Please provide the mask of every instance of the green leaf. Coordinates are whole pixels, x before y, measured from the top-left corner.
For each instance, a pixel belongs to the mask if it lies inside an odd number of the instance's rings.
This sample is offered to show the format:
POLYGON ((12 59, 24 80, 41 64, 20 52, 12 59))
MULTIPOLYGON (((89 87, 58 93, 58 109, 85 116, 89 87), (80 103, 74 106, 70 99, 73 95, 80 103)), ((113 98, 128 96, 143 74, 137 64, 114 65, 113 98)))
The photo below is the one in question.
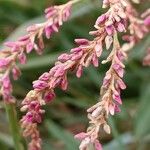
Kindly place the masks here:
POLYGON ((113 117, 109 117, 108 121, 109 120, 110 127, 111 125, 112 133, 113 135, 116 140, 115 142, 117 142, 118 149, 126 150, 124 148, 124 146, 121 139, 119 137, 119 133, 115 123, 115 121, 113 117))
POLYGON ((139 109, 136 114, 137 118, 136 116, 135 125, 135 133, 137 137, 137 138, 141 138, 142 137, 150 132, 150 107, 149 103, 150 95, 150 85, 149 83, 143 91, 142 89, 141 101, 139 104, 139 109))
POLYGON ((123 150, 121 149, 125 147, 123 146, 130 144, 134 142, 134 138, 132 134, 130 133, 125 133, 122 135, 118 136, 118 138, 111 141, 112 142, 107 143, 109 144, 104 145, 103 149, 106 150, 123 150), (120 147, 120 143, 118 143, 118 139, 120 140, 123 145, 121 146, 123 147, 120 147))
POLYGON ((136 45, 134 47, 131 51, 130 58, 129 56, 129 61, 128 62, 133 59, 142 59, 143 58, 147 48, 149 47, 150 36, 149 35, 147 36, 136 45))
POLYGON ((50 120, 46 120, 45 123, 45 125, 50 135, 54 137, 59 140, 60 140, 65 144, 66 148, 66 150, 76 150, 78 149, 78 145, 74 138, 73 139, 73 135, 59 126, 57 124, 50 120))
POLYGON ((5 134, 0 132, 0 141, 7 145, 11 147, 13 147, 13 141, 10 135, 5 134))
POLYGON ((47 55, 38 57, 34 57, 27 62, 27 64, 23 65, 19 65, 21 69, 26 70, 26 69, 39 68, 44 66, 51 65, 56 59, 58 55, 59 54, 49 54, 51 55, 47 55))

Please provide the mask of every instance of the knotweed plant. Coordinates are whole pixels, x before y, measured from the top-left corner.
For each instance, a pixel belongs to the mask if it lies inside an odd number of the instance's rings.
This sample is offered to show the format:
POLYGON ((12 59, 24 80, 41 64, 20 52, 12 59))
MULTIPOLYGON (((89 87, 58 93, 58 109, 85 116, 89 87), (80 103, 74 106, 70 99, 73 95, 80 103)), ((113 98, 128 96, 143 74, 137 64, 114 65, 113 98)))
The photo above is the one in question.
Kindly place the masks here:
MULTIPOLYGON (((103 65, 107 63, 110 65, 108 70, 105 75, 100 91, 99 101, 87 110, 89 122, 89 126, 86 131, 75 135, 75 138, 81 141, 79 148, 81 150, 88 150, 90 146, 93 146, 95 150, 101 150, 102 146, 99 140, 101 134, 100 131, 102 129, 109 134, 111 133, 111 128, 108 123, 108 119, 110 115, 113 115, 121 111, 119 106, 122 104, 121 93, 122 90, 126 89, 126 85, 123 80, 125 69, 125 60, 127 60, 129 51, 149 33, 150 27, 150 11, 148 10, 143 13, 141 17, 131 4, 133 3, 141 3, 137 0, 128 1, 130 0, 103 0, 103 4, 102 7, 107 11, 98 17, 94 26, 95 30, 88 33, 93 36, 93 40, 82 38, 75 39, 76 47, 71 49, 70 52, 61 54, 56 61, 54 66, 49 71, 42 74, 37 80, 33 82, 33 89, 26 96, 22 103, 21 111, 25 113, 20 121, 21 127, 23 131, 23 136, 30 139, 28 150, 41 150, 41 137, 38 128, 38 124, 42 122, 42 117, 45 112, 43 106, 52 101, 56 97, 55 90, 57 87, 65 91, 68 87, 68 72, 74 72, 79 79, 82 76, 83 70, 91 65, 98 68, 100 61, 103 65), (105 60, 98 59, 106 49, 110 53, 105 60), (123 44, 120 44, 119 35, 122 35, 123 44)), ((70 11, 73 4, 80 0, 73 0, 63 5, 50 7, 45 10, 45 15, 46 21, 42 23, 32 25, 27 28, 27 34, 14 42, 6 42, 5 44, 6 48, 0 51, 0 92, 6 104, 12 104, 16 101, 12 94, 12 85, 10 79, 10 75, 12 74, 14 80, 17 80, 21 73, 20 69, 17 65, 17 60, 22 64, 26 63, 26 55, 34 49, 38 54, 42 54, 44 47, 43 35, 44 36, 49 39, 53 32, 58 32, 59 28, 63 23, 65 21, 67 21, 70 15, 70 11)), ((144 65, 150 65, 150 48, 148 48, 147 54, 144 59, 144 65)))

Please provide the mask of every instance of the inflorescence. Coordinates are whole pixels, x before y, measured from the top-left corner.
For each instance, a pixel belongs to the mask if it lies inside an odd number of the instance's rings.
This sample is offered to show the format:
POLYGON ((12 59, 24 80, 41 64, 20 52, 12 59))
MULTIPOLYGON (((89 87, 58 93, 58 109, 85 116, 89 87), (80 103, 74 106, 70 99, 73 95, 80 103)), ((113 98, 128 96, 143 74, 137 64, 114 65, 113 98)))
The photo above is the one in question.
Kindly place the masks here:
MULTIPOLYGON (((125 89, 126 86, 123 80, 125 69, 124 61, 128 58, 128 52, 149 32, 150 26, 150 14, 149 10, 142 14, 144 19, 141 19, 129 0, 103 0, 103 8, 107 8, 107 12, 98 17, 94 26, 96 30, 89 33, 90 35, 94 36, 93 40, 83 39, 75 39, 76 48, 71 49, 69 53, 64 53, 59 56, 57 61, 54 66, 49 71, 42 74, 39 79, 33 82, 33 89, 26 96, 22 103, 21 111, 26 112, 26 113, 21 120, 21 126, 23 130, 23 135, 30 138, 31 142, 29 144, 29 150, 41 150, 41 140, 37 125, 42 122, 42 116, 45 112, 42 107, 53 100, 56 96, 55 92, 55 88, 61 88, 62 90, 66 90, 68 86, 68 80, 67 78, 68 72, 75 72, 79 79, 82 75, 84 67, 87 67, 92 64, 95 68, 99 66, 99 59, 105 49, 109 51, 109 55, 106 59, 101 61, 102 65, 109 62, 110 66, 104 77, 102 85, 100 89, 100 95, 99 102, 87 110, 89 121, 89 126, 86 132, 82 132, 74 136, 81 141, 79 148, 81 150, 87 150, 91 144, 96 150, 101 150, 102 148, 101 144, 98 139, 99 139, 100 129, 104 129, 105 133, 111 134, 111 129, 107 121, 110 115, 114 115, 115 113, 120 112, 120 105, 122 104, 121 95, 121 91, 125 89), (123 33, 124 44, 121 45, 118 38, 118 33, 123 33)), ((12 95, 12 86, 10 80, 10 72, 15 80, 20 76, 21 72, 15 63, 18 61, 23 64, 26 62, 26 54, 31 52, 34 48, 40 55, 44 48, 43 35, 50 39, 52 32, 58 32, 59 27, 67 20, 70 15, 70 10, 73 3, 78 2, 77 1, 71 1, 63 5, 47 8, 45 11, 46 22, 40 24, 36 24, 29 27, 27 29, 28 34, 21 38, 15 42, 8 42, 4 44, 9 48, 0 52, 0 83, 1 93, 6 102, 14 102, 14 99, 12 95)), ((150 65, 150 53, 149 49, 146 56, 144 59, 144 64, 150 65)), ((139 0, 133 0, 133 2, 139 3, 139 0)))

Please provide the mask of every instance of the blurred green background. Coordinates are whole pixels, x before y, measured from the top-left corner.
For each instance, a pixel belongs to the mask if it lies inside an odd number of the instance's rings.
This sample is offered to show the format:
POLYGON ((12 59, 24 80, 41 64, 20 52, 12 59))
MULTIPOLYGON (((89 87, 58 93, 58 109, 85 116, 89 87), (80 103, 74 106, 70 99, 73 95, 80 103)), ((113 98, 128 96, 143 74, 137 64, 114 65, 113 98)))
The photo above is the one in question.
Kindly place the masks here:
MULTIPOLYGON (((100 139, 104 146, 104 150, 150 150, 150 67, 142 67, 142 60, 144 56, 146 47, 148 47, 150 39, 150 35, 148 35, 130 52, 128 62, 126 62, 126 73, 124 79, 127 85, 127 89, 122 92, 123 101, 122 112, 109 119, 109 122, 112 128, 112 135, 107 135, 102 131, 100 139)), ((43 123, 39 126, 43 142, 43 150, 77 150, 79 143, 73 139, 73 135, 81 131, 84 131, 88 125, 88 120, 86 116, 86 109, 92 105, 95 104, 99 96, 99 90, 105 73, 109 66, 107 65, 102 65, 98 68, 93 68, 92 66, 84 70, 84 74, 81 79, 77 79, 74 74, 70 73, 69 78, 70 83, 67 91, 63 92, 58 89, 56 90, 57 96, 56 100, 51 104, 45 107, 46 112, 43 119, 43 123)), ((88 35, 89 30, 94 30, 93 26, 97 17, 105 10, 101 9, 101 0, 82 0, 82 2, 73 7, 71 19, 61 27, 60 32, 55 34, 49 41, 45 39, 46 47, 42 56, 39 56, 33 52, 28 57, 28 63, 25 65, 20 65, 22 71, 22 75, 20 79, 14 83, 14 94, 18 100, 18 117, 20 118, 22 114, 20 114, 19 109, 21 101, 29 90, 32 89, 32 81, 37 79, 42 73, 49 70, 53 65, 58 55, 64 52, 69 52, 69 49, 75 46, 73 40, 76 38, 83 37, 91 39, 92 37, 88 35)), ((3 48, 2 43, 9 40, 13 41, 21 35, 25 35, 25 30, 27 26, 36 22, 40 22, 44 21, 43 14, 45 8, 51 5, 65 3, 65 0, 0 0, 0 47, 3 48)), ((13 145, 9 129, 9 125, 2 102, 0 102, 0 150, 13 150, 13 145)), ((146 0, 139 5, 135 5, 139 12, 142 12, 145 7, 150 7, 150 1, 146 0)), ((106 57, 105 52, 101 59, 101 60, 106 57)))

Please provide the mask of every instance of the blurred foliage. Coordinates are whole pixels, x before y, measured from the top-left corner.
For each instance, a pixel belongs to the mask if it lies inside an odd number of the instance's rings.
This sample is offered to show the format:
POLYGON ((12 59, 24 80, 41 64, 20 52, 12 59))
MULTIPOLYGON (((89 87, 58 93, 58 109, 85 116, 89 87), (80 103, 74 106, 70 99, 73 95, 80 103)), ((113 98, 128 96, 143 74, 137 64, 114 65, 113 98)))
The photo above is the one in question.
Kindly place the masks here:
MULTIPOLYGON (((129 55, 129 59, 126 65, 126 70, 125 81, 128 87, 122 94, 123 100, 122 112, 108 120, 112 127, 112 135, 101 134, 101 140, 104 145, 104 150, 150 150, 150 107, 149 103, 150 95, 150 68, 142 66, 142 59, 150 40, 150 35, 149 35, 131 51, 129 55)), ((68 74, 70 83, 69 88, 65 93, 57 89, 56 91, 58 96, 54 102, 48 106, 45 107, 46 111, 44 118, 43 124, 40 125, 41 134, 43 139, 43 150, 77 150, 78 145, 79 143, 73 139, 73 135, 81 131, 85 130, 88 124, 88 120, 86 117, 86 109, 97 102, 99 95, 99 88, 102 82, 102 79, 106 70, 108 69, 108 65, 101 65, 100 68, 96 68, 90 67, 84 70, 84 76, 80 79, 76 78, 73 73, 68 74)), ((50 69, 53 65, 58 55, 63 52, 68 52, 74 45, 73 40, 78 37, 92 38, 88 34, 89 30, 93 30, 93 26, 97 17, 101 14, 102 9, 99 0, 84 0, 75 6, 74 6, 72 15, 70 20, 64 24, 59 33, 54 35, 50 40, 45 40, 46 46, 43 56, 37 56, 34 52, 28 56, 28 64, 20 66, 22 70, 22 77, 16 82, 14 82, 14 94, 18 100, 18 111, 19 113, 20 102, 28 91, 32 88, 32 81, 38 78, 40 74, 50 69)), ((44 8, 48 7, 49 5, 65 3, 65 0, 54 0, 56 1, 48 0, 0 0, 0 41, 1 43, 7 40, 14 40, 25 33, 25 29, 28 25, 36 22, 40 22, 44 20, 43 16, 44 8)), ((13 145, 10 133, 8 127, 8 123, 2 102, 0 103, 0 150, 13 150, 13 145)), ((142 10, 150 3, 148 2, 141 5, 137 5, 137 10, 142 10)), ((101 59, 105 58, 105 53, 101 59)))

